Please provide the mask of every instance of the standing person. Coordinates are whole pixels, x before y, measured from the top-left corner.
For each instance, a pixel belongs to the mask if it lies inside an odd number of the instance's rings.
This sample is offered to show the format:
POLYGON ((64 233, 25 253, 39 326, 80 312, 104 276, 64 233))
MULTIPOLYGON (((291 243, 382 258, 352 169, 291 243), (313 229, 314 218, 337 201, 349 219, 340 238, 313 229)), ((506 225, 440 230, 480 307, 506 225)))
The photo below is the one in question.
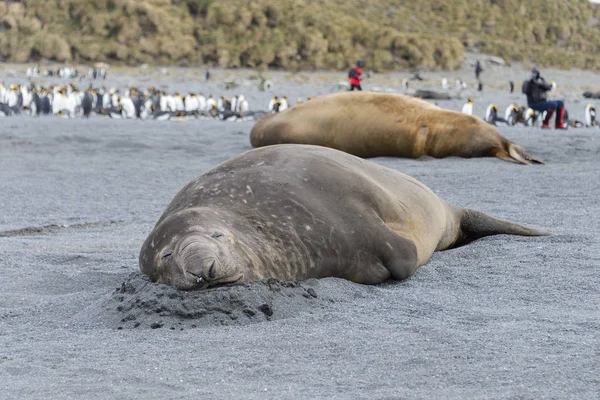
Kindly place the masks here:
POLYGON ((547 83, 543 77, 542 78, 539 71, 535 66, 531 72, 531 77, 523 83, 522 91, 527 97, 527 101, 529 108, 540 112, 547 111, 546 117, 542 124, 542 128, 550 128, 549 121, 556 110, 555 129, 567 129, 567 125, 565 122, 565 110, 563 100, 547 101, 547 92, 553 88, 553 83, 547 83))
POLYGON ((362 79, 362 68, 365 64, 363 60, 359 59, 356 63, 352 69, 350 69, 349 74, 350 91, 357 90, 362 91, 361 83, 362 79))
POLYGON ((482 71, 483 73, 483 69, 479 60, 476 61, 475 71, 475 75, 477 80, 479 80, 479 78, 482 71))

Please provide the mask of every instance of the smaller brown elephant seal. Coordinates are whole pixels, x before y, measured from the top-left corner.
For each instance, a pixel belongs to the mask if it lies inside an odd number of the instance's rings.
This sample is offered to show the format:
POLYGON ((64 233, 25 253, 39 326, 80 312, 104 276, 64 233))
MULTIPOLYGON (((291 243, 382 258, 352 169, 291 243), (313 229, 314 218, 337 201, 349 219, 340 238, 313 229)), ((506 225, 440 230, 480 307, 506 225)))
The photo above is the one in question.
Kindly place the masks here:
POLYGON ((319 146, 293 145, 278 145, 250 151, 228 160, 189 183, 173 199, 142 246, 139 258, 140 269, 155 281, 186 290, 201 289, 228 283, 245 282, 269 278, 298 281, 310 278, 338 277, 365 284, 375 284, 390 278, 400 280, 411 276, 418 267, 424 265, 435 251, 459 246, 485 236, 500 234, 532 236, 546 235, 540 231, 490 217, 482 213, 449 205, 417 180, 399 172, 339 151, 319 146))
POLYGON ((453 156, 466 158, 479 157, 495 157, 508 161, 524 164, 544 163, 527 153, 519 146, 503 137, 496 128, 478 118, 458 112, 443 109, 419 99, 401 95, 369 92, 346 92, 316 98, 279 113, 265 115, 256 122, 251 131, 250 140, 253 147, 260 147, 277 144, 310 144, 334 148, 361 157, 390 156, 412 158, 427 156, 438 158, 453 156))

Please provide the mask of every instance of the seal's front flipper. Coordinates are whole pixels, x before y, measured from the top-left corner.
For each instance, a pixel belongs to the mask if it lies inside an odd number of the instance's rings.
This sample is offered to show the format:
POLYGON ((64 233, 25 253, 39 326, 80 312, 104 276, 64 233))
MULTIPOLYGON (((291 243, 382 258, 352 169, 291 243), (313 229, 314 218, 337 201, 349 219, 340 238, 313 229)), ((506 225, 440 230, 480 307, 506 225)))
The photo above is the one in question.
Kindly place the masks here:
POLYGON ((398 235, 388 228, 377 243, 379 255, 384 266, 390 273, 393 279, 399 280, 403 280, 413 275, 418 267, 418 255, 417 248, 414 242, 398 235))

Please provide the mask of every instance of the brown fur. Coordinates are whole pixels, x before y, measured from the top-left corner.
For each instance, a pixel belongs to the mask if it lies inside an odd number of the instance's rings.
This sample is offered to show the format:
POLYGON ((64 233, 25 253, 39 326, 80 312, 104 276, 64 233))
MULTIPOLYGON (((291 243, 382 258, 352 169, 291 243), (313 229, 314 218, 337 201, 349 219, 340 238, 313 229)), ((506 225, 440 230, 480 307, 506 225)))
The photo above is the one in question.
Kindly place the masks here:
POLYGON ((411 158, 426 156, 438 158, 453 156, 468 158, 475 157, 494 157, 523 164, 542 163, 502 136, 494 127, 475 117, 443 109, 421 100, 401 95, 363 92, 348 92, 320 97, 296 106, 280 113, 267 115, 258 120, 250 134, 251 144, 255 147, 286 143, 319 145, 336 149, 361 157, 392 156, 411 158))

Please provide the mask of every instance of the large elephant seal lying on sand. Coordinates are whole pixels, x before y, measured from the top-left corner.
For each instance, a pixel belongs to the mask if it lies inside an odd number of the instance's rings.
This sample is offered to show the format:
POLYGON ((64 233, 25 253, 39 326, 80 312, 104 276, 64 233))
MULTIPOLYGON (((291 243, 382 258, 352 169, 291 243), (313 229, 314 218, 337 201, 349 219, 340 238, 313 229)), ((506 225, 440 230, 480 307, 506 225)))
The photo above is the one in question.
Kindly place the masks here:
POLYGON ((337 149, 361 157, 390 156, 413 158, 428 156, 439 158, 454 156, 469 158, 474 157, 494 157, 523 164, 543 163, 525 152, 522 148, 503 137, 494 127, 480 119, 465 114, 443 109, 421 100, 406 96, 392 94, 361 92, 348 92, 316 98, 280 113, 269 114, 259 119, 252 129, 250 139, 253 147, 289 143, 318 145, 337 149))
POLYGON ((418 181, 404 174, 339 151, 317 146, 279 145, 246 152, 223 163, 189 183, 173 199, 142 246, 139 260, 141 270, 155 281, 186 290, 199 289, 226 283, 251 281, 267 278, 287 280, 303 280, 308 278, 339 277, 366 284, 376 284, 391 277, 400 280, 411 276, 418 267, 425 264, 434 251, 460 246, 483 236, 502 234, 533 236, 546 234, 540 231, 492 218, 482 213, 451 206, 418 181))

